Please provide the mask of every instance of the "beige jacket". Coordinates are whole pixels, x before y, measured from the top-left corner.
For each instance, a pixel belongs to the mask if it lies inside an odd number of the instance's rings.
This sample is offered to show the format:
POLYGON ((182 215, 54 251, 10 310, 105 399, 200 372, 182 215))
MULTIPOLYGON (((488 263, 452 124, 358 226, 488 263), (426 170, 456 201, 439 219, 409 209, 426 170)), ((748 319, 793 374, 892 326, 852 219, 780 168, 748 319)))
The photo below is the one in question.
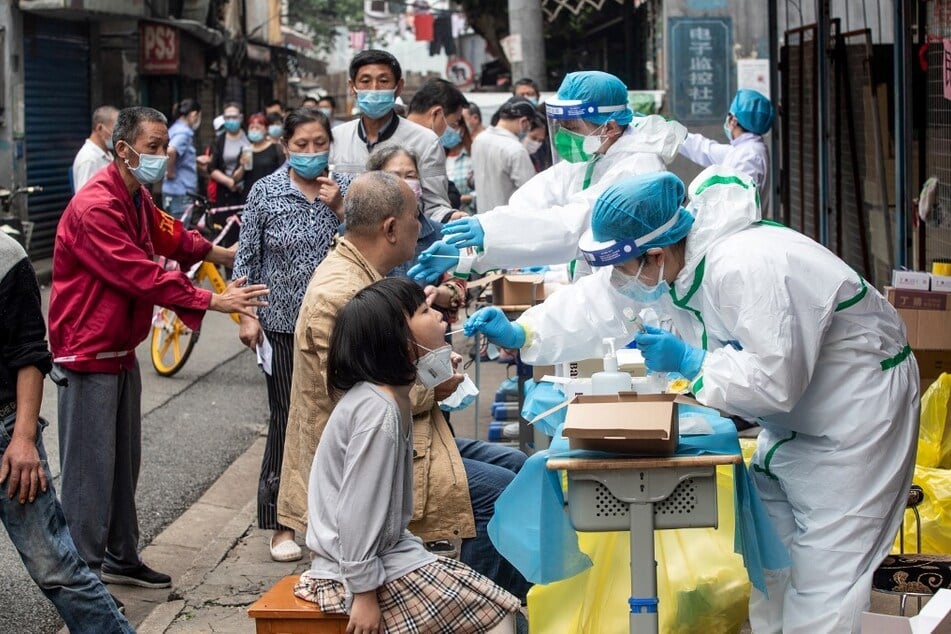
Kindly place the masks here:
MULTIPOLYGON (((358 291, 382 277, 344 237, 316 269, 305 294, 296 325, 294 362, 289 413, 278 503, 278 518, 281 523, 302 533, 307 527, 307 485, 316 448, 333 406, 327 391, 325 370, 331 332, 338 312, 358 291)), ((434 400, 433 392, 416 385, 412 391, 414 426, 414 514, 409 530, 425 541, 474 537, 475 527, 464 467, 449 427, 434 400)))

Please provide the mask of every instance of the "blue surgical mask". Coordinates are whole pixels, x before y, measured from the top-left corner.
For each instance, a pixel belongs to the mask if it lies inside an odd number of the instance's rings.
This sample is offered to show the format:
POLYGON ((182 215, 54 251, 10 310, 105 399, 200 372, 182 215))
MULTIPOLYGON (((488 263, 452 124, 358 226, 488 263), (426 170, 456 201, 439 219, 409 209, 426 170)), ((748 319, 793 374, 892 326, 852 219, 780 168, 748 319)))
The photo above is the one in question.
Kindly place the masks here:
POLYGON ((227 132, 233 133, 239 130, 241 125, 241 121, 239 120, 226 119, 224 123, 224 127, 227 132))
POLYGON ((462 140, 461 133, 455 129, 447 125, 446 129, 440 138, 441 145, 446 149, 452 148, 460 144, 462 140))
POLYGON ((617 268, 612 272, 611 283, 618 292, 641 305, 647 305, 655 303, 662 297, 670 291, 670 287, 663 276, 665 264, 661 264, 658 276, 659 282, 652 287, 639 280, 647 259, 645 259, 634 276, 629 276, 617 268))
POLYGON ((325 115, 328 119, 332 119, 333 117, 333 109, 331 108, 318 108, 319 111, 325 115))
POLYGON ((270 137, 275 138, 280 138, 283 133, 283 125, 270 125, 268 128, 268 133, 270 137))
POLYGON ((258 130, 249 130, 247 134, 249 141, 253 143, 257 143, 263 141, 265 137, 265 132, 258 130))
POLYGON ((289 153, 289 165, 298 175, 307 180, 311 180, 315 178, 327 168, 329 157, 329 152, 322 152, 318 153, 289 153))
POLYGON ((733 138, 731 129, 728 124, 729 118, 723 123, 723 129, 728 143, 732 143, 733 138))
POLYGON ((141 154, 137 152, 129 145, 129 149, 139 157, 139 166, 133 169, 126 158, 124 160, 126 165, 132 174, 141 184, 146 185, 152 184, 161 181, 165 176, 168 157, 164 155, 157 155, 141 154))
POLYGON ((393 110, 395 103, 395 89, 387 90, 356 90, 358 108, 362 113, 372 119, 379 119, 387 115, 393 110))
POLYGON ((112 138, 108 137, 105 142, 106 148, 111 151, 114 150, 114 143, 112 138))

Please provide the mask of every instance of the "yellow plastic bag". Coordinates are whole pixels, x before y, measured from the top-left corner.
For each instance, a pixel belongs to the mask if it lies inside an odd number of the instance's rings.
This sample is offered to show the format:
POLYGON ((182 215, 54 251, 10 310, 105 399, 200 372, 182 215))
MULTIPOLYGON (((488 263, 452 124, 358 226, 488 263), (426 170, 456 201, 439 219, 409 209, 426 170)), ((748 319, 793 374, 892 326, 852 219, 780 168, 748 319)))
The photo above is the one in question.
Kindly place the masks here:
MULTIPOLYGON (((916 466, 913 482, 923 488, 925 498, 918 506, 921 522, 922 543, 921 552, 927 553, 946 554, 951 553, 951 470, 916 466)), ((917 552, 917 534, 913 514, 910 509, 905 511, 904 533, 905 537, 905 552, 917 552)), ((897 536, 893 548, 894 553, 899 553, 899 541, 897 536)))
POLYGON ((949 422, 949 397, 951 397, 951 375, 944 373, 924 392, 921 401, 921 415, 918 446, 916 458, 916 465, 932 468, 936 467, 947 468, 951 467, 951 434, 946 432, 949 422))
MULTIPOLYGON (((733 477, 731 466, 717 468, 718 511, 719 529, 687 529, 655 531, 655 555, 657 566, 660 632, 672 634, 703 632, 710 634, 737 632, 747 618, 750 584, 740 557, 733 552, 734 534, 733 477)), ((529 621, 531 634, 622 634, 629 631, 630 563, 629 533, 579 533, 579 547, 593 560, 593 567, 570 579, 543 586, 534 586, 528 596, 529 621)))

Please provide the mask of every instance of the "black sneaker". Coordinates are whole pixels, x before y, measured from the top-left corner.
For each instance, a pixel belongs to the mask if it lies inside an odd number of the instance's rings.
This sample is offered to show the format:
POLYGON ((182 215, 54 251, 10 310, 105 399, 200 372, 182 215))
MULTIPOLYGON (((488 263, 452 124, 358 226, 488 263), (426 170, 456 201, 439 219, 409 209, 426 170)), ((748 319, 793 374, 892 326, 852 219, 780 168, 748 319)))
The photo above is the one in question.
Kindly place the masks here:
POLYGON ((110 596, 114 602, 119 613, 121 614, 125 614, 125 607, 123 602, 119 600, 116 596, 110 593, 110 596))
POLYGON ((136 568, 123 572, 110 572, 103 568, 101 577, 103 582, 112 584, 137 586, 147 588, 167 588, 171 586, 171 576, 158 572, 150 568, 146 564, 142 563, 136 568))

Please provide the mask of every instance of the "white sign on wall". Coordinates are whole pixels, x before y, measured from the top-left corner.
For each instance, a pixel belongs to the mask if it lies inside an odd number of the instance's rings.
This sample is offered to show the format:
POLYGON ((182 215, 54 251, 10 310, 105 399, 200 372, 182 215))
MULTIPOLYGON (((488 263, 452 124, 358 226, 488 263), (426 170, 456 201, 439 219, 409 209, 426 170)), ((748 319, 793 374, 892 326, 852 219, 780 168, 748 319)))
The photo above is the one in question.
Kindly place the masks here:
POLYGON ((500 43, 510 63, 519 63, 523 61, 523 52, 520 34, 512 34, 500 40, 500 43))
POLYGON ((737 69, 737 89, 751 89, 759 92, 770 99, 770 90, 769 59, 762 59, 754 58, 752 59, 741 59, 736 61, 737 69))

